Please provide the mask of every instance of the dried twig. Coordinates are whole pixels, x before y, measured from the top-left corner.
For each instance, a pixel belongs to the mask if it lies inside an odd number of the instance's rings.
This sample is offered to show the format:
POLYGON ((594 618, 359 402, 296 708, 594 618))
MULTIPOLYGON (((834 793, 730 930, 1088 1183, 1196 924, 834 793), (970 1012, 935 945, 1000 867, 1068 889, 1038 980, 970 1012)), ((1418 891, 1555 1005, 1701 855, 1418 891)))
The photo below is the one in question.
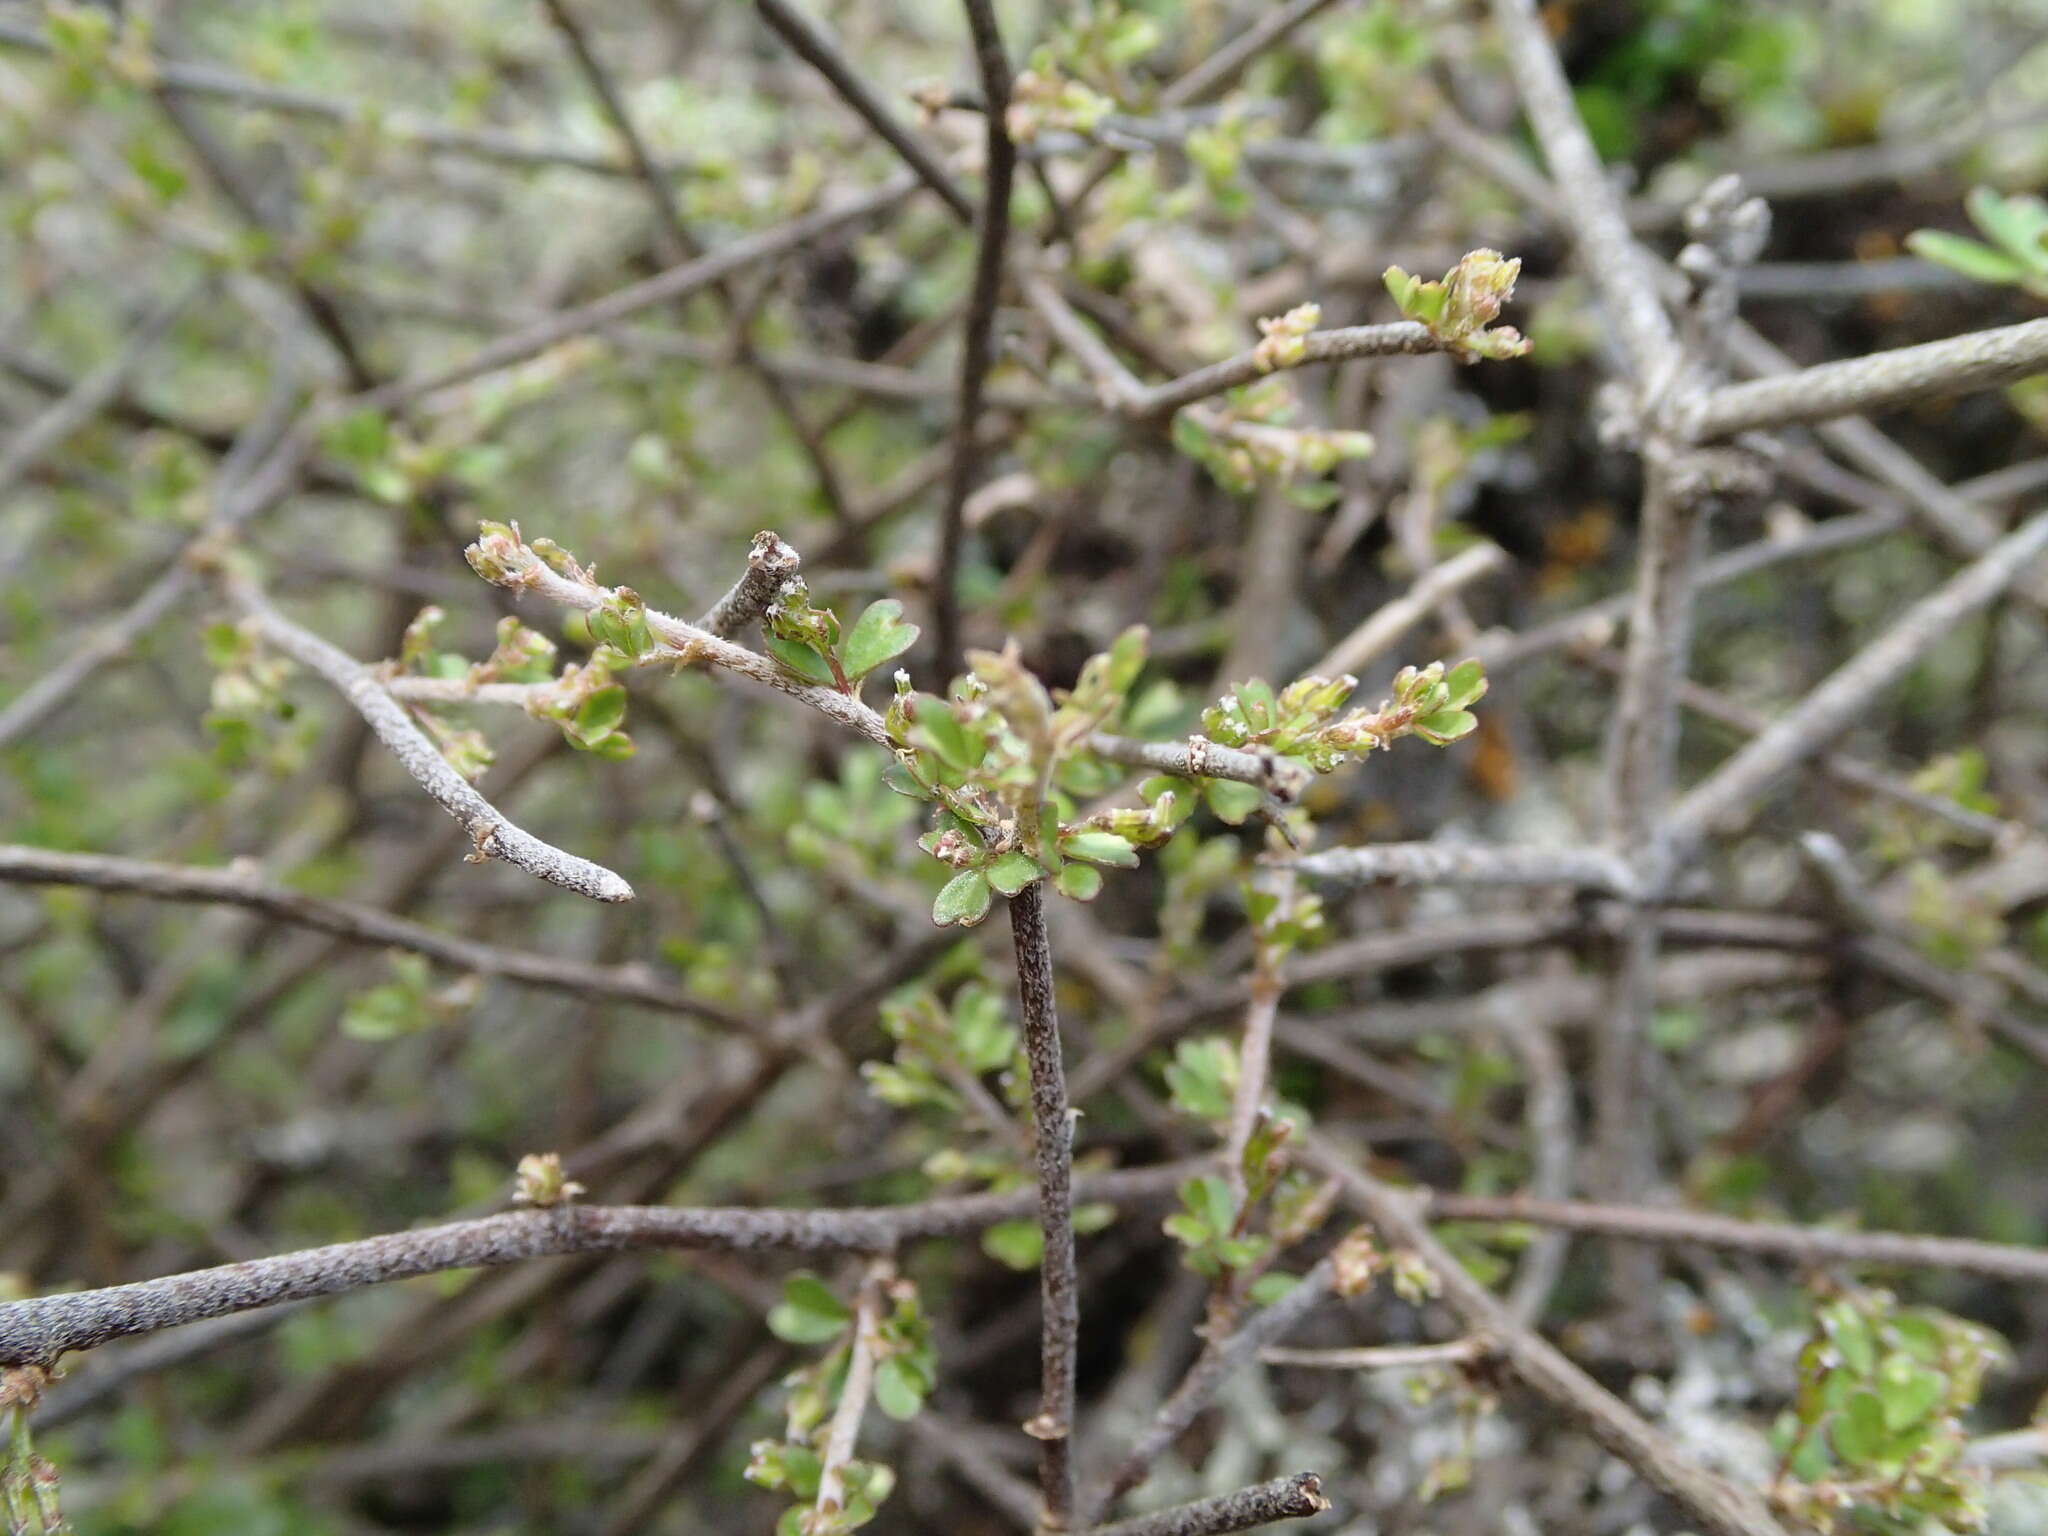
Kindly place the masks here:
POLYGON ((1330 1502, 1322 1495, 1320 1477, 1305 1471, 1231 1493, 1096 1528, 1092 1536, 1219 1536, 1223 1533, 1242 1531, 1288 1519, 1306 1518, 1330 1509, 1330 1502))

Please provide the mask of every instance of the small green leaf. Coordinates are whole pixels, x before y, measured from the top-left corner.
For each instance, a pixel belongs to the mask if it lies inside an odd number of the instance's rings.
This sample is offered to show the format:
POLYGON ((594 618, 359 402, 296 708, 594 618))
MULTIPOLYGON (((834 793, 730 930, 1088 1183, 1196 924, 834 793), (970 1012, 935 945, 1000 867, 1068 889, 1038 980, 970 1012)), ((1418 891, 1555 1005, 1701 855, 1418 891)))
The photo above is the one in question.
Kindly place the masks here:
POLYGON ((980 872, 970 870, 957 875, 942 888, 935 900, 932 914, 934 922, 940 926, 974 926, 986 916, 991 903, 990 881, 980 872))
POLYGON ((825 1342, 837 1337, 852 1319, 852 1314, 832 1291, 816 1276, 807 1272, 797 1272, 785 1281, 783 1302, 771 1309, 767 1320, 771 1331, 787 1342, 804 1344, 825 1342))
POLYGON ((1299 1282, 1299 1277, 1282 1271, 1273 1271, 1261 1276, 1249 1289, 1249 1297, 1256 1304, 1262 1306, 1270 1305, 1286 1296, 1299 1282))
POLYGON ((2027 268, 2013 256, 1973 240, 1940 230, 1922 229, 1908 234, 1905 243, 1907 248, 1922 259, 1982 282, 2008 284, 2018 282, 2026 276, 2027 268))
POLYGON ((770 636, 764 641, 769 652, 789 670, 808 681, 825 686, 834 686, 835 682, 828 663, 809 645, 796 641, 770 636))
POLYGON ((986 877, 995 890, 1007 897, 1014 896, 1044 873, 1038 863, 1027 854, 1019 850, 1002 855, 986 871, 986 877))
POLYGON ((1256 786, 1231 780, 1209 779, 1204 781, 1203 794, 1210 809, 1219 819, 1230 825, 1239 825, 1256 812, 1263 800, 1262 791, 1256 786))
POLYGON ((894 599, 883 598, 871 603, 842 641, 839 650, 841 665, 849 680, 856 683, 876 668, 893 659, 914 645, 921 632, 917 626, 901 622, 902 604, 894 599))
POLYGON ((1029 1271, 1039 1266, 1043 1252, 1042 1233, 1037 1223, 1031 1220, 1018 1220, 996 1224, 985 1231, 982 1238, 982 1247, 988 1255, 1008 1267, 1020 1271, 1029 1271))
POLYGON ((610 684, 591 693, 578 709, 574 724, 575 732, 585 745, 594 747, 612 733, 624 719, 627 711, 627 690, 620 684, 610 684))
POLYGON ((1481 662, 1476 658, 1463 661, 1449 673, 1444 682, 1450 693, 1447 702, 1449 708, 1463 710, 1486 693, 1488 685, 1481 662))
POLYGON ((1056 877, 1056 886, 1062 894, 1079 901, 1092 901, 1102 888, 1103 878, 1099 869, 1085 863, 1071 863, 1064 866, 1056 877))
POLYGON ((1136 850, 1126 838, 1111 832, 1090 830, 1073 834, 1062 841, 1060 850, 1068 857, 1114 867, 1137 867, 1139 860, 1136 850))
POLYGON ((2040 198, 2026 195, 2002 196, 1990 188, 1980 186, 1972 189, 1966 199, 1966 208, 1977 227, 2026 267, 2039 268, 2048 262, 2048 206, 2040 198))
POLYGON ((1476 717, 1463 709, 1444 709, 1417 720, 1414 727, 1417 734, 1436 745, 1445 745, 1470 733, 1477 725, 1476 717))
POLYGON ((915 1369, 904 1356, 893 1355, 880 1362, 874 1380, 875 1401, 890 1418, 902 1421, 914 1418, 922 1408, 924 1395, 923 1384, 915 1369))
POLYGON ((1882 1460, 1889 1439, 1883 1406, 1877 1394, 1867 1389, 1859 1389, 1851 1395, 1830 1423, 1830 1437, 1838 1454, 1853 1466, 1866 1467, 1882 1460))

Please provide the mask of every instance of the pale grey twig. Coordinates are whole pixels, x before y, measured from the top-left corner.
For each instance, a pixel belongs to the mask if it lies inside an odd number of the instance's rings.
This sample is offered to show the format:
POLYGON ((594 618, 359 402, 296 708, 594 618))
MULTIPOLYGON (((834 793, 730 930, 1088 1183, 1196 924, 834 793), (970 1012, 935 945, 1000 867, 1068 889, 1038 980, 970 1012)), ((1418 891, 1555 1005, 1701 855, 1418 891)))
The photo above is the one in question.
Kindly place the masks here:
POLYGON ((1318 1474, 1302 1472, 1230 1493, 1096 1528, 1092 1536, 1214 1536, 1256 1528, 1284 1520, 1311 1517, 1332 1507, 1322 1493, 1318 1474))
POLYGON ((0 845, 0 884, 69 885, 178 902, 214 903, 236 906, 354 942, 419 953, 463 973, 502 978, 522 986, 637 1005, 657 1011, 702 1019, 737 1033, 753 1027, 749 1019, 713 1003, 691 997, 643 964, 604 966, 562 957, 500 947, 431 929, 371 906, 319 897, 266 880, 257 872, 236 867, 202 868, 99 855, 61 852, 17 845, 0 845))
POLYGON ((1376 1179, 1317 1136, 1305 1148, 1306 1162, 1338 1183, 1348 1203, 1371 1222, 1386 1245, 1411 1250, 1437 1276, 1443 1301, 1468 1329, 1496 1342, 1499 1360, 1526 1386, 1585 1427, 1598 1443, 1633 1467, 1647 1482, 1674 1500, 1712 1536, 1785 1536, 1784 1530, 1756 1490, 1737 1485, 1704 1468, 1617 1397, 1605 1390, 1545 1339, 1524 1325, 1435 1238, 1420 1200, 1376 1179))
POLYGON ((1677 846, 1690 847, 1726 818, 1757 800, 1788 772, 1823 750, 1866 709, 1877 694, 1900 678, 1961 623, 2015 583, 2048 546, 2048 514, 2042 512, 1911 607, 1879 637, 1834 672, 1679 801, 1670 818, 1670 834, 1677 846))
POLYGON ((1597 891, 1630 900, 1637 892, 1635 876, 1625 860, 1606 850, 1585 847, 1561 848, 1432 842, 1364 845, 1328 849, 1292 860, 1286 867, 1315 882, 1347 888, 1386 880, 1397 883, 1502 886, 1560 886, 1597 891))
POLYGON ((1095 732, 1089 739, 1088 748, 1098 755, 1125 765, 1184 778, 1218 778, 1255 785, 1284 805, 1295 802, 1314 779, 1306 766, 1265 750, 1249 750, 1224 747, 1197 736, 1181 742, 1147 742, 1095 732))
MULTIPOLYGON (((651 1249, 709 1249, 733 1252, 891 1253, 908 1242, 965 1235, 1030 1214, 1036 1202, 1035 1191, 951 1197, 901 1206, 810 1210, 561 1204, 363 1239, 98 1290, 64 1293, 0 1304, 0 1364, 48 1365, 63 1353, 188 1323, 450 1269, 501 1266, 554 1255, 651 1249)), ((1146 1199, 1172 1188, 1189 1170, 1183 1165, 1083 1177, 1077 1186, 1084 1199, 1109 1203, 1146 1199)))
POLYGON ((1710 442, 1748 431, 1805 422, 1817 422, 1896 408, 1932 397, 1997 387, 2048 370, 2048 318, 1815 366, 1772 377, 1724 385, 1692 400, 1679 413, 1675 427, 1692 442, 1710 442))
POLYGON ((1422 573, 1404 594, 1374 611, 1306 672, 1327 677, 1358 673, 1426 618, 1445 600, 1480 578, 1510 564, 1504 550, 1490 542, 1480 542, 1422 573))
POLYGON ((452 767, 370 669, 325 640, 285 618, 252 583, 230 577, 223 583, 238 609, 256 624, 265 641, 318 675, 344 696, 413 778, 471 834, 474 861, 497 857, 564 889, 607 903, 632 900, 632 887, 613 871, 542 842, 510 822, 452 767))
POLYGON ((68 393, 45 408, 0 449, 0 498, 47 455, 106 408, 121 392, 145 356, 163 338, 204 284, 187 284, 150 307, 113 357, 77 382, 68 393))
POLYGON ((801 562, 796 551, 771 530, 763 530, 754 535, 746 570, 732 587, 699 619, 697 627, 721 639, 728 639, 760 618, 776 597, 783 584, 799 573, 801 562))
POLYGON ((1313 331, 1302 338, 1300 355, 1277 365, 1256 347, 1144 390, 1129 406, 1130 414, 1142 417, 1163 417, 1182 407, 1266 377, 1277 370, 1311 364, 1400 355, 1419 355, 1443 350, 1442 344, 1425 326, 1411 321, 1313 331))
POLYGON ((1422 1210, 1431 1218, 1459 1221, 1518 1223, 1660 1243, 1680 1244, 1780 1258, 1807 1265, 1846 1264, 1938 1270, 2048 1285, 2048 1249, 1956 1238, 1741 1220, 1710 1213, 1649 1206, 1623 1206, 1511 1196, 1478 1196, 1430 1191, 1419 1198, 1422 1210))

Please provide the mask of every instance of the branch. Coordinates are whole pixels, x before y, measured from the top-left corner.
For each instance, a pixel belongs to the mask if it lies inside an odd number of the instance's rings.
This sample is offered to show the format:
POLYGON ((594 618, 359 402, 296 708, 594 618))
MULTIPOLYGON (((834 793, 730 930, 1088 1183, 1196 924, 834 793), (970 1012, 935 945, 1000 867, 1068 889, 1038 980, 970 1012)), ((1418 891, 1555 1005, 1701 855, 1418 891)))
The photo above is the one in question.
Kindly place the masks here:
POLYGON ((1484 541, 1425 571, 1403 595, 1378 608, 1305 673, 1329 677, 1358 673, 1432 613, 1439 604, 1479 578, 1509 566, 1509 558, 1498 545, 1484 541))
POLYGON ((417 782, 466 829, 474 843, 472 862, 495 856, 566 890, 607 903, 630 901, 634 892, 625 880, 606 868, 558 849, 524 832, 501 814, 451 767, 369 669, 321 638, 285 619, 252 584, 230 578, 225 585, 236 606, 256 624, 269 643, 323 678, 340 692, 417 782))
POLYGON ((1825 1227, 1749 1221, 1687 1210, 1534 1199, 1523 1196, 1488 1197, 1431 1192, 1421 1197, 1421 1209, 1432 1219, 1483 1222, 1513 1222, 1657 1243, 1682 1244, 1788 1259, 1804 1265, 1853 1264, 1935 1269, 2035 1284, 2048 1284, 2048 1249, 1905 1233, 1844 1231, 1825 1227))
POLYGON ((888 210, 914 190, 915 180, 901 175, 870 192, 843 202, 835 203, 738 240, 654 276, 536 322, 482 346, 460 362, 379 387, 345 402, 353 410, 384 410, 515 366, 561 343, 602 330, 644 310, 701 291, 745 269, 817 241, 888 210))
POLYGON ((1444 1302, 1470 1330, 1497 1341, 1500 1361, 1525 1385, 1584 1426, 1599 1444, 1631 1465, 1649 1483, 1681 1505, 1711 1536, 1784 1536, 1783 1530, 1760 1496, 1701 1467, 1618 1398, 1603 1389, 1546 1340, 1522 1324, 1441 1245, 1429 1229, 1422 1206, 1414 1198, 1370 1176, 1318 1138, 1310 1138, 1306 1160, 1339 1183, 1347 1200, 1376 1227, 1385 1244, 1413 1250, 1438 1277, 1444 1302))
POLYGON ((859 1431, 872 1390, 879 1349, 879 1318, 884 1289, 893 1277, 893 1265, 885 1258, 871 1262, 859 1290, 849 1362, 823 1451, 814 1509, 828 1524, 843 1511, 845 1500, 845 1472, 856 1448, 859 1431))
POLYGON ((1899 679, 1968 617, 1993 602, 2048 547, 2048 513, 2039 514, 1907 610, 1891 628, 1840 667, 1679 801, 1669 821, 1675 847, 1690 848, 1721 820, 1760 797, 1788 772, 1818 753, 1857 718, 1877 694, 1899 679))
POLYGON ((1283 804, 1293 804, 1313 781, 1313 773, 1301 764, 1262 749, 1246 750, 1221 746, 1199 736, 1180 742, 1154 743, 1098 733, 1089 737, 1088 750, 1112 761, 1178 777, 1223 779, 1255 785, 1283 804))
POLYGON ((1092 1514, 1098 1514, 1143 1481, 1154 1461, 1174 1443, 1212 1399, 1228 1377, 1282 1337, 1332 1294, 1335 1272, 1334 1260, 1327 1256, 1310 1269, 1282 1298, 1255 1313, 1223 1341, 1210 1343, 1118 1465, 1107 1484, 1085 1507, 1092 1514))
POLYGON ((1753 430, 1825 421, 1908 405, 1929 398, 1997 387, 2048 370, 2048 318, 1820 365, 1785 374, 1716 388, 1681 411, 1677 428, 1693 442, 1709 442, 1753 430))
POLYGON ((1303 1472, 1213 1498, 1192 1503, 1095 1529, 1093 1536, 1219 1536, 1289 1519, 1306 1518, 1330 1509, 1330 1502, 1322 1495, 1319 1475, 1303 1472))
POLYGON ((776 597, 782 585, 800 572, 801 561, 796 551, 771 530, 762 530, 754 536, 746 571, 698 622, 697 627, 721 639, 728 639, 760 618, 776 597))
POLYGON ((991 0, 964 0, 985 100, 985 183, 978 225, 978 248, 965 321, 958 401, 952 433, 952 463, 940 523, 934 587, 934 649, 941 670, 950 668, 959 654, 961 633, 958 570, 965 536, 964 511, 980 456, 976 431, 994 348, 994 332, 1010 229, 1010 203, 1017 156, 1006 123, 1011 87, 1010 68, 991 0))
POLYGON ((922 141, 909 132, 849 63, 830 36, 816 23, 783 0, 755 0, 760 16, 795 53, 820 73, 848 105, 902 157, 923 183, 938 195, 964 224, 974 222, 974 205, 922 141))
POLYGON ((1571 90, 1535 0, 1493 0, 1492 11, 1523 105, 1569 215, 1564 221, 1581 265, 1598 289, 1647 400, 1662 392, 1674 380, 1680 361, 1675 331, 1659 299, 1655 275, 1629 229, 1626 215, 1574 104, 1571 90))
POLYGON ((568 958, 494 946, 427 928, 368 905, 325 899, 265 880, 252 870, 198 868, 107 856, 58 852, 14 845, 0 845, 0 883, 76 886, 179 902, 220 903, 244 908, 354 942, 416 952, 463 972, 502 979, 538 989, 608 999, 704 1020, 736 1033, 752 1030, 754 1021, 666 984, 645 965, 600 966, 568 958))
POLYGON ((111 359, 76 383, 66 394, 43 410, 0 450, 0 497, 5 494, 47 455, 112 403, 123 391, 136 366, 167 333, 200 289, 189 284, 151 307, 111 359))
POLYGON ((1400 355, 1421 355, 1444 350, 1442 343, 1424 326, 1413 321, 1312 331, 1301 339, 1301 352, 1288 362, 1277 364, 1253 348, 1142 391, 1128 406, 1129 415, 1144 418, 1167 417, 1182 407, 1270 375, 1273 371, 1318 363, 1400 355))
POLYGON ((1605 850, 1590 848, 1558 848, 1446 843, 1396 843, 1335 848, 1295 859, 1287 867, 1316 882, 1347 887, 1379 882, 1505 886, 1567 886, 1632 899, 1637 891, 1635 876, 1623 859, 1605 850))
POLYGON ((1030 1081, 1038 1181, 1038 1209, 1043 1241, 1041 1265, 1041 1410, 1025 1429, 1041 1442, 1042 1528, 1057 1533, 1073 1526, 1075 1498, 1072 1445, 1079 1318, 1072 1206, 1072 1120, 1064 1077, 1050 945, 1044 919, 1042 882, 1033 882, 1011 899, 1010 910, 1030 1081))
POLYGON ((1305 1349, 1274 1346, 1261 1351, 1260 1360, 1267 1364, 1306 1368, 1351 1371, 1414 1370, 1469 1363, 1484 1358, 1492 1352, 1492 1343, 1471 1336, 1439 1344, 1319 1349, 1305 1349))
MULTIPOLYGON (((573 1205, 524 1210, 414 1231, 390 1234, 103 1289, 66 1293, 0 1304, 0 1364, 52 1364, 60 1354, 192 1322, 451 1269, 500 1266, 563 1254, 668 1249, 886 1254, 912 1241, 968 1235, 1029 1214, 1037 1198, 1030 1190, 1002 1194, 942 1198, 905 1206, 814 1210, 573 1205)), ((1168 1196, 1191 1168, 1185 1164, 1090 1176, 1077 1181, 1084 1199, 1120 1204, 1168 1196)))

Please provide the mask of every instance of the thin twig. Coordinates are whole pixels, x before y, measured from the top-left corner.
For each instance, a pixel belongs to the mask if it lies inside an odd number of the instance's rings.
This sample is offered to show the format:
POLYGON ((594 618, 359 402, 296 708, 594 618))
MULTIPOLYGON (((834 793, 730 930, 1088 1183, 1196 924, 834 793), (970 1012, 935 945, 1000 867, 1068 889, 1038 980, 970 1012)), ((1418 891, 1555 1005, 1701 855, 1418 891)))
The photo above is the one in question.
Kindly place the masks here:
POLYGON ((1344 888, 1379 882, 1497 886, 1560 886, 1599 891, 1626 899, 1636 894, 1636 880, 1625 860, 1598 848, 1552 848, 1435 842, 1364 845, 1329 849, 1291 860, 1287 866, 1308 879, 1344 888))
POLYGON ((1017 156, 1006 123, 1012 76, 991 0, 963 0, 986 104, 984 189, 977 228, 978 247, 964 327, 958 399, 952 434, 953 459, 940 519, 937 560, 933 583, 935 655, 942 671, 950 670, 959 656, 961 635, 958 577, 965 536, 964 511, 980 459, 977 434, 987 376, 994 353, 994 334, 1010 230, 1010 202, 1017 156))
POLYGON ((632 887, 614 872, 545 843, 514 825, 453 769, 369 669, 319 637, 283 617, 251 583, 230 578, 224 583, 236 606, 256 624, 267 642, 320 676, 343 695, 412 777, 469 832, 474 846, 473 860, 497 857, 562 888, 607 903, 632 900, 632 887))
POLYGON ((1669 822, 1674 843, 1690 846, 1729 816, 1755 802, 1789 771, 1823 750, 1866 709, 1877 694, 1897 680, 1967 619, 2013 585, 2048 547, 2048 513, 2039 514, 1907 610, 1883 634, 1833 673, 1684 797, 1674 809, 1669 822))
MULTIPOLYGON (((909 1242, 971 1234, 1030 1213, 1038 1199, 1030 1190, 1002 1194, 949 1197, 901 1206, 812 1210, 641 1206, 556 1205, 364 1239, 97 1290, 65 1293, 0 1304, 0 1364, 50 1364, 63 1353, 182 1324, 451 1269, 504 1266, 546 1256, 648 1249, 707 1249, 731 1252, 890 1253, 909 1242)), ((1078 1191, 1092 1203, 1150 1200, 1171 1190, 1190 1171, 1186 1164, 1081 1178, 1078 1191)))
POLYGON ((1167 416, 1185 406, 1266 377, 1279 368, 1293 368, 1311 364, 1402 355, 1421 355, 1443 350, 1442 343, 1425 327, 1412 321, 1314 331, 1301 338, 1299 354, 1279 365, 1254 348, 1144 390, 1128 407, 1133 416, 1156 418, 1167 416))
POLYGON ((800 572, 801 562, 797 552, 770 529, 755 534, 745 572, 699 621, 697 627, 720 639, 729 639, 760 618, 776 597, 782 585, 800 572))
POLYGON ((1583 1425, 1605 1449, 1622 1458, 1652 1485, 1676 1501, 1713 1536, 1784 1536, 1784 1531, 1756 1491, 1728 1481, 1702 1467, 1623 1402, 1601 1387, 1542 1337, 1525 1326, 1433 1236, 1419 1201, 1371 1176, 1319 1138, 1311 1138, 1306 1156, 1317 1170, 1339 1181, 1346 1199, 1377 1228, 1384 1243, 1413 1251, 1436 1276, 1444 1302, 1470 1330, 1496 1342, 1501 1361, 1530 1389, 1583 1425))
POLYGON ((1667 1244, 1680 1244, 1787 1259, 1805 1265, 1849 1264, 1937 1270, 2048 1285, 2048 1249, 1956 1238, 1751 1221, 1680 1209, 1535 1199, 1524 1196, 1474 1196, 1431 1191, 1419 1197, 1422 1209, 1430 1218, 1460 1221, 1518 1223, 1667 1244))
POLYGON ((1259 1352, 1262 1363, 1306 1368, 1348 1371, 1416 1370, 1467 1363, 1485 1357, 1492 1349, 1491 1343, 1471 1336, 1439 1344, 1312 1349, 1271 1346, 1259 1352))
POLYGON ((370 906, 319 897, 263 879, 259 873, 235 867, 209 869, 99 855, 60 852, 16 845, 0 845, 0 883, 77 886, 179 902, 217 903, 239 907, 354 942, 419 953, 464 973, 501 978, 528 987, 627 1003, 711 1022, 728 1031, 745 1032, 754 1026, 749 1018, 670 986, 645 964, 602 966, 568 958, 500 947, 434 930, 370 906))
POLYGON ((1331 677, 1359 673, 1434 611, 1445 600, 1483 576, 1508 567, 1509 559, 1498 545, 1485 541, 1424 572, 1405 593, 1373 612, 1304 674, 1331 677))
POLYGON ((880 1347, 879 1322, 885 1290, 894 1276, 894 1266, 888 1259, 877 1259, 870 1264, 859 1287, 847 1369, 821 1455, 815 1510, 828 1523, 844 1512, 846 1498, 845 1475, 857 1445, 859 1431, 872 1390, 880 1347))
POLYGON ((1231 1493, 1096 1528, 1092 1536, 1221 1536, 1286 1520, 1312 1517, 1331 1508, 1329 1500, 1322 1495, 1319 1475, 1305 1471, 1231 1493))
POLYGON ((1072 1445, 1079 1318, 1072 1206, 1072 1120, 1064 1077, 1050 944, 1045 924, 1042 883, 1034 882, 1011 899, 1010 910, 1030 1080, 1043 1252, 1041 1262, 1041 1407, 1025 1429, 1041 1442, 1042 1527, 1051 1532, 1072 1528, 1075 1503, 1072 1445))
POLYGON ((1768 378, 1720 386, 1686 406, 1676 425, 1694 442, 1710 442, 1754 430, 1817 422, 1906 406, 1926 399, 1998 387, 2048 370, 2048 318, 1815 366, 1768 378))
POLYGON ((849 106, 900 155, 921 180, 944 201, 964 224, 975 220, 975 206, 924 143, 903 126, 884 101, 861 76, 822 27, 785 0, 755 0, 761 17, 793 51, 818 71, 849 106))

